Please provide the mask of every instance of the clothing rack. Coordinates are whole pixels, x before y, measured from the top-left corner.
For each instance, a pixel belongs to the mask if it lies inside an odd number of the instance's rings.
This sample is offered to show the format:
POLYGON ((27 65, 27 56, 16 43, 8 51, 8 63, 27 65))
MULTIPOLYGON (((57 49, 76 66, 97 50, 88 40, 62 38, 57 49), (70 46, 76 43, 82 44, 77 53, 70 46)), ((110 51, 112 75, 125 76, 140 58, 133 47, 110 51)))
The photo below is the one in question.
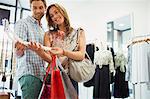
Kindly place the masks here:
POLYGON ((131 46, 135 44, 145 42, 149 44, 150 39, 150 35, 146 35, 148 36, 138 36, 132 39, 132 43, 131 41, 130 44, 127 45, 127 49, 130 45, 131 46), (134 39, 134 40, 133 41, 133 39, 134 39))
POLYGON ((145 37, 143 38, 147 37, 150 37, 150 34, 146 34, 148 35, 142 35, 133 37, 133 39, 138 38, 140 38, 145 37))
MULTIPOLYGON (((146 82, 140 82, 136 83, 132 83, 133 87, 133 99, 142 99, 143 98, 142 91, 142 87, 143 89, 142 85, 148 83, 146 82)), ((129 43, 127 47, 132 46, 136 44, 140 44, 145 43, 150 44, 150 34, 147 35, 137 36, 133 38, 132 39, 130 43, 130 45, 129 43)))

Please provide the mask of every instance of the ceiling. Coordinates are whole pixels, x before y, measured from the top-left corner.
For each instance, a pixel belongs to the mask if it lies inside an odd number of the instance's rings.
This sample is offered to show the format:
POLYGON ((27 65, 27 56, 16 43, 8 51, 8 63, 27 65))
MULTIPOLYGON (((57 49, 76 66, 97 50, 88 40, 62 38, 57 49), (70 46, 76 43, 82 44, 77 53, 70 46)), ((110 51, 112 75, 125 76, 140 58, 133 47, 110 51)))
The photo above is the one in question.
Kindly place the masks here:
POLYGON ((126 30, 131 29, 131 15, 126 15, 128 16, 124 16, 117 19, 113 21, 114 23, 114 29, 123 31, 126 30))
MULTIPOLYGON (((126 2, 130 1, 134 1, 136 2, 138 1, 145 2, 150 0, 46 0, 48 5, 53 2, 62 3, 67 2, 71 3, 74 2, 86 2, 83 4, 86 4, 88 2, 122 2, 126 1, 126 2)), ((114 21, 114 28, 118 30, 123 30, 131 28, 131 17, 129 16, 126 16, 119 18, 115 20, 114 21)), ((19 2, 18 6, 26 9, 30 9, 29 0, 19 0, 19 2)), ((0 0, 0 4, 6 4, 15 6, 16 2, 16 0, 0 0)))
POLYGON ((125 16, 124 16, 111 21, 107 23, 107 31, 110 32, 113 30, 111 29, 124 32, 125 31, 131 30, 132 24, 131 25, 132 21, 131 23, 132 19, 131 21, 132 16, 130 14, 125 16))
MULTIPOLYGON (((134 1, 140 1, 144 2, 145 1, 150 1, 148 0, 46 0, 48 5, 49 4, 52 2, 62 3, 63 2, 86 2, 84 3, 91 2, 126 2, 131 1, 129 2, 134 1)), ((20 6, 26 9, 30 9, 29 2, 29 0, 19 0, 19 5, 17 6, 20 6)), ((15 6, 16 2, 16 0, 0 0, 0 3, 11 5, 15 6)))

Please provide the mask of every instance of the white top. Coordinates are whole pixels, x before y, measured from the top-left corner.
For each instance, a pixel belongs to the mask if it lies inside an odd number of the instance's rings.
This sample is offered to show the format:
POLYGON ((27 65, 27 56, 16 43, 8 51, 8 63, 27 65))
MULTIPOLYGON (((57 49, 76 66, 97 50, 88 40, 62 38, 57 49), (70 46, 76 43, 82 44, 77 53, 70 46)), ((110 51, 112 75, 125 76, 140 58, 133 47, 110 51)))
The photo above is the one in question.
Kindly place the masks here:
POLYGON ((146 43, 138 43, 133 45, 132 48, 132 60, 131 75, 131 82, 134 83, 146 82, 150 82, 150 72, 149 68, 150 68, 149 64, 149 60, 150 60, 148 56, 149 56, 150 50, 150 45, 145 42, 146 43))
POLYGON ((115 58, 115 69, 120 66, 120 70, 121 72, 125 72, 125 67, 127 62, 127 58, 126 60, 124 53, 123 55, 123 52, 117 52, 115 58))
POLYGON ((95 56, 94 60, 96 65, 99 65, 100 70, 102 67, 102 65, 109 65, 109 69, 111 73, 112 72, 114 71, 114 67, 113 58, 111 52, 108 50, 100 50, 95 52, 95 56))

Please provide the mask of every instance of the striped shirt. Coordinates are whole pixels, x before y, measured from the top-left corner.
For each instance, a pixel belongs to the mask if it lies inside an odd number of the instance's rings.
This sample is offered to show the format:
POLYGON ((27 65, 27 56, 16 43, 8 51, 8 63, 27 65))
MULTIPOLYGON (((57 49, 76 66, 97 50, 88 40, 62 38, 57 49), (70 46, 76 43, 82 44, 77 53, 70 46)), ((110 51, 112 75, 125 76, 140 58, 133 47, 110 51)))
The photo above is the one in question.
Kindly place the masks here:
MULTIPOLYGON (((44 66, 44 62, 36 53, 29 49, 26 49, 23 56, 21 57, 17 57, 17 79, 18 79, 25 75, 32 75, 42 80, 43 80, 43 77, 45 73, 44 66)), ((43 44, 44 32, 44 30, 42 28, 33 17, 29 16, 25 19, 22 19, 15 24, 15 32, 18 37, 25 41, 33 41, 38 42, 42 44, 43 44)))

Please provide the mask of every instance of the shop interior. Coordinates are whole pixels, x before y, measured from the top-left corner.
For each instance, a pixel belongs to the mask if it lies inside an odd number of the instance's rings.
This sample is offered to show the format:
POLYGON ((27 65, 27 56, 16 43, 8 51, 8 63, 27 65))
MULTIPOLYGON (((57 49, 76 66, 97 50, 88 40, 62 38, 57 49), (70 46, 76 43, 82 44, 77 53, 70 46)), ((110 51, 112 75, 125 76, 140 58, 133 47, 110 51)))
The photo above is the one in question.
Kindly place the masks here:
MULTIPOLYGON (((69 15, 71 21, 71 25, 76 28, 81 27, 85 30, 86 40, 86 44, 91 46, 91 44, 94 45, 94 59, 93 61, 95 65, 100 65, 98 61, 99 58, 106 57, 98 53, 103 50, 113 51, 112 55, 114 63, 114 72, 106 71, 113 75, 109 77, 112 78, 113 82, 109 82, 109 78, 108 80, 109 84, 106 90, 108 90, 111 99, 148 99, 150 96, 150 35, 150 0, 46 0, 48 5, 55 3, 59 3, 65 7, 69 15), (119 69, 123 75, 123 80, 124 78, 125 85, 121 84, 122 85, 118 84, 115 78, 117 79, 116 75, 119 69), (117 86, 123 86, 121 85, 128 87, 121 91, 124 92, 124 95, 118 96, 117 92, 121 93, 116 90, 117 86), (117 61, 121 61, 123 66, 118 69, 117 61)), ((0 92, 8 92, 10 99, 21 99, 21 92, 20 87, 18 83, 15 79, 15 75, 17 67, 16 66, 16 60, 14 44, 11 38, 4 31, 4 27, 2 19, 6 18, 9 22, 9 26, 11 31, 13 32, 15 23, 20 19, 26 18, 29 15, 31 15, 29 0, 0 0, 0 92)), ((79 83, 79 99, 94 99, 95 91, 93 90, 99 91, 99 89, 93 85, 86 85, 84 81, 83 83, 79 83)), ((46 19, 45 15, 42 19, 42 25, 45 31, 49 30, 48 29, 46 19)), ((99 94, 97 99, 101 99, 99 94)), ((98 80, 93 81, 98 83, 98 80)))

